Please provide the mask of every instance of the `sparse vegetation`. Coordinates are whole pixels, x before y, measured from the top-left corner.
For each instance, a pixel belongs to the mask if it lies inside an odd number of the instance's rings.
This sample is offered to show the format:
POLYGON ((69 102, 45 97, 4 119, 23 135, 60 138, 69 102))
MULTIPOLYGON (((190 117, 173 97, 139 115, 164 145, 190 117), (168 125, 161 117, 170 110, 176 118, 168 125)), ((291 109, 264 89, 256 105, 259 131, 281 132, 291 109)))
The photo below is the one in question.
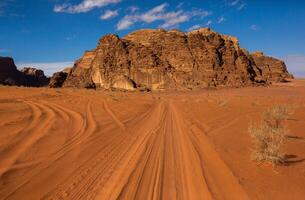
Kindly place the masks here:
POLYGON ((277 105, 270 108, 263 113, 263 119, 258 123, 251 123, 249 127, 249 132, 254 141, 255 145, 253 152, 253 159, 259 162, 270 162, 274 165, 284 164, 285 160, 285 155, 283 152, 282 148, 286 138, 287 130, 284 125, 284 121, 291 115, 290 109, 286 106, 282 105, 277 105))

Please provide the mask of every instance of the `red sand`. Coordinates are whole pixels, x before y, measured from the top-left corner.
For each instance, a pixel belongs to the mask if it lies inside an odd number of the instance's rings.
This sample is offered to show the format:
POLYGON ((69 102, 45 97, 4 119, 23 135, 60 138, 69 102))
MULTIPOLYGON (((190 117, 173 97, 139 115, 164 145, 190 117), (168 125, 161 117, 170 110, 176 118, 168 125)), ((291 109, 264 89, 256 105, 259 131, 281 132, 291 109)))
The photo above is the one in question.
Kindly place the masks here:
POLYGON ((163 199, 167 200, 180 199, 304 199, 305 193, 305 80, 296 80, 290 83, 269 87, 210 90, 186 92, 133 93, 62 89, 0 87, 0 199, 129 199, 163 199), (284 151, 290 156, 287 165, 274 168, 268 164, 257 165, 250 157, 252 144, 247 129, 250 122, 258 120, 262 112, 274 104, 282 104, 293 106, 294 114, 285 122, 290 131, 284 151))

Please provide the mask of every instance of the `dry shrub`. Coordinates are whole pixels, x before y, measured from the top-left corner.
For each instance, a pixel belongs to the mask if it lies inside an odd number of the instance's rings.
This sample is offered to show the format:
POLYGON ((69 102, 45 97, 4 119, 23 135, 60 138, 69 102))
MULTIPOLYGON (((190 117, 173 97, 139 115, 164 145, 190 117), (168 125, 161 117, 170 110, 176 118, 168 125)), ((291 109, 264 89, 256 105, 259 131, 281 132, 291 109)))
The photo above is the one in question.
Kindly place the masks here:
POLYGON ((283 127, 283 121, 288 119, 288 118, 291 114, 290 108, 288 106, 280 105, 276 105, 270 108, 263 114, 263 118, 265 122, 266 123, 271 127, 278 128, 283 127))
POLYGON ((253 150, 253 159, 260 162, 264 162, 265 161, 270 162, 274 165, 283 164, 285 161, 285 155, 282 151, 282 148, 285 141, 287 131, 284 125, 284 121, 288 118, 291 113, 287 106, 277 105, 270 108, 263 113, 263 118, 260 122, 256 124, 254 123, 250 124, 249 128, 249 132, 255 143, 255 147, 253 150))

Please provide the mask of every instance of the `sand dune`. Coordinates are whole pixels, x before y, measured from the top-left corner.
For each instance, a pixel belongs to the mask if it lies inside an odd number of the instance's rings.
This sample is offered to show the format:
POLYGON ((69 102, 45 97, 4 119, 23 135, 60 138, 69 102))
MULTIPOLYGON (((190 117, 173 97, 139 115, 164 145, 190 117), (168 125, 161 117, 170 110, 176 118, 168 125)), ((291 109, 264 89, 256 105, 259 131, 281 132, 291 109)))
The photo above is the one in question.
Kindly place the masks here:
POLYGON ((253 88, 210 90, 201 90, 190 92, 131 93, 65 89, 40 89, 0 87, 0 199, 140 199, 283 199, 303 199, 305 195, 305 131, 305 81, 297 80, 287 85, 279 85, 268 88, 253 88), (294 114, 286 123, 291 132, 284 150, 291 156, 286 165, 274 169, 268 164, 258 165, 250 159, 251 140, 247 132, 249 122, 258 119, 262 111, 276 103, 286 104, 294 107, 294 114))

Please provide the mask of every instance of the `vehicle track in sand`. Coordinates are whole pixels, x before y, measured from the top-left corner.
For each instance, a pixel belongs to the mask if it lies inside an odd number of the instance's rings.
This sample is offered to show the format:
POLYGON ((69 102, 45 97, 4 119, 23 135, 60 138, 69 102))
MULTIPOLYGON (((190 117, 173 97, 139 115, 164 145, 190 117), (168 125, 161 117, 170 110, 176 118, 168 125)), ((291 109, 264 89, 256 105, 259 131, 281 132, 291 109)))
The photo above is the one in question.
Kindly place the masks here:
POLYGON ((175 102, 171 100, 157 101, 149 106, 143 113, 120 120, 104 99, 102 110, 113 123, 102 126, 100 121, 94 115, 93 102, 88 99, 84 115, 78 112, 59 104, 42 101, 27 101, 33 115, 31 123, 22 130, 26 133, 6 154, 7 158, 1 161, 1 175, 10 170, 22 168, 31 168, 24 172, 24 179, 16 184, 14 188, 5 192, 0 190, 1 199, 18 199, 19 195, 34 188, 44 184, 46 179, 38 178, 46 174, 53 177, 49 184, 34 194, 29 194, 30 199, 99 199, 103 200, 122 199, 222 199, 248 199, 247 195, 236 178, 217 153, 206 137, 205 132, 186 116, 175 102), (52 151, 47 158, 19 164, 15 163, 19 157, 41 139, 47 140, 52 128, 66 128, 62 132, 64 139, 62 145, 52 151))
POLYGON ((203 135, 202 131, 195 133, 187 127, 176 107, 172 102, 163 102, 159 108, 159 114, 151 114, 152 118, 159 119, 155 126, 156 128, 151 132, 149 138, 143 140, 146 142, 139 145, 138 149, 134 152, 132 157, 125 156, 124 159, 130 158, 124 162, 127 164, 121 164, 121 169, 117 169, 118 177, 108 181, 113 184, 112 192, 110 187, 105 191, 101 191, 97 199, 238 199, 248 199, 247 195, 239 184, 237 179, 233 176, 230 170, 220 158, 204 136, 203 138, 194 142, 194 135, 203 135), (225 185, 229 185, 227 190, 222 188, 222 180, 225 185), (231 191, 235 192, 228 194, 226 193, 231 191), (210 163, 208 165, 204 164, 206 162, 210 163))
POLYGON ((4 150, 5 152, 5 157, 1 159, 0 172, 1 177, 16 161, 21 155, 24 152, 32 145, 38 140, 44 136, 52 124, 52 120, 54 120, 55 114, 52 110, 42 104, 35 103, 30 101, 26 102, 29 106, 31 110, 33 117, 30 124, 22 130, 19 134, 21 136, 19 140, 15 142, 14 146, 11 146, 4 150), (25 133, 31 133, 26 135, 25 133))
POLYGON ((57 104, 43 101, 27 101, 24 103, 28 104, 31 109, 32 115, 32 122, 19 134, 25 134, 24 139, 20 138, 18 143, 13 146, 5 155, 10 159, 0 162, 4 173, 7 171, 21 168, 32 167, 25 176, 24 181, 15 185, 15 189, 10 192, 3 195, 3 199, 10 199, 11 194, 13 194, 37 176, 52 167, 55 162, 60 162, 60 158, 67 156, 76 158, 80 150, 79 145, 87 140, 97 129, 97 125, 93 116, 91 105, 91 101, 88 101, 85 116, 82 116, 81 114, 57 104), (59 128, 63 129, 61 137, 66 138, 60 148, 55 148, 46 158, 38 158, 33 161, 19 163, 15 163, 19 157, 27 151, 27 149, 31 148, 42 139, 48 140, 50 129, 56 123, 62 124, 56 130, 59 128))

